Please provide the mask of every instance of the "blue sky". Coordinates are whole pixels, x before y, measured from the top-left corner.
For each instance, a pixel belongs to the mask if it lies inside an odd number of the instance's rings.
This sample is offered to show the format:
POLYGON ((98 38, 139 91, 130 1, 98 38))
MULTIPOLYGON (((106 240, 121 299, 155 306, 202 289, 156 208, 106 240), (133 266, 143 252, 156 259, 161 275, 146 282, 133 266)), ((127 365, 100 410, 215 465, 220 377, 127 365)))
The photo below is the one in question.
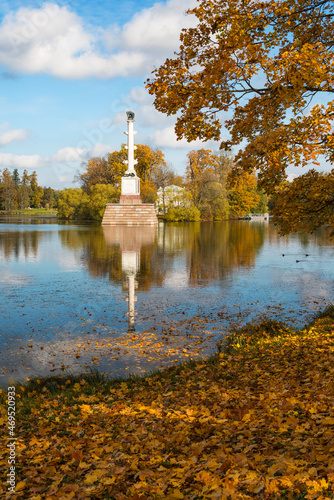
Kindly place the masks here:
MULTIPOLYGON (((145 89, 144 83, 154 68, 159 66, 179 48, 179 35, 182 28, 195 25, 194 16, 185 15, 186 10, 197 4, 196 0, 125 0, 121 2, 114 0, 81 1, 77 0, 58 0, 46 2, 35 0, 2 0, 0 7, 0 170, 5 168, 32 171, 37 170, 40 185, 56 188, 73 187, 75 174, 83 170, 82 163, 95 156, 101 157, 119 148, 126 140, 126 110, 132 109, 136 114, 136 143, 146 144, 162 150, 168 163, 180 174, 184 173, 189 150, 203 147, 218 151, 219 143, 195 141, 189 144, 185 140, 177 141, 174 132, 175 118, 157 112, 153 105, 153 99, 145 89)), ((303 173, 303 169, 293 167, 287 170, 291 177, 303 173)), ((331 168, 322 158, 320 169, 327 171, 331 168)), ((222 138, 226 137, 223 128, 222 138)))
MULTIPOLYGON (((185 16, 185 11, 195 4, 195 0, 168 0, 162 3, 151 0, 126 1, 104 0, 80 2, 59 0, 54 2, 13 0, 0 3, 0 168, 18 169, 21 174, 26 167, 29 173, 36 169, 40 185, 58 188, 73 187, 73 179, 82 162, 93 156, 101 156, 118 149, 125 140, 126 110, 131 109, 136 113, 136 141, 162 150, 177 172, 184 173, 187 151, 204 145, 198 141, 189 144, 184 141, 177 141, 173 130, 174 118, 158 113, 153 106, 153 100, 144 87, 144 82, 154 67, 158 66, 178 48, 180 29, 195 23, 191 16, 185 16)), ((219 144, 205 143, 205 147, 217 149, 219 144)))

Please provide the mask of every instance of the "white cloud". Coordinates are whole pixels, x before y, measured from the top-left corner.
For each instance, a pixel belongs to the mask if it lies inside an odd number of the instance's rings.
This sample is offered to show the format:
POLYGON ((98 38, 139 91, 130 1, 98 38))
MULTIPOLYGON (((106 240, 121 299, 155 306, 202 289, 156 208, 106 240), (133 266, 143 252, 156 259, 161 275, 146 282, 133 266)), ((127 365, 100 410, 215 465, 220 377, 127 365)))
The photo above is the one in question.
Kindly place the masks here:
POLYGON ((16 12, 8 14, 4 19, 0 28, 0 62, 8 68, 15 71, 27 73, 46 73, 62 78, 82 78, 92 76, 103 78, 121 75, 125 75, 130 65, 136 70, 142 63, 141 56, 131 52, 126 58, 122 52, 105 56, 99 54, 99 33, 90 32, 84 29, 82 19, 65 7, 59 7, 54 4, 48 4, 39 9, 21 8, 16 12))
POLYGON ((203 148, 207 149, 210 148, 217 149, 217 145, 214 141, 210 141, 204 142, 200 140, 189 142, 185 139, 177 140, 176 135, 174 131, 174 127, 170 126, 163 129, 157 130, 150 134, 150 139, 156 147, 178 148, 183 149, 203 148))
POLYGON ((12 71, 35 74, 46 73, 62 78, 82 78, 94 76, 100 78, 145 74, 151 71, 154 65, 158 65, 179 46, 179 35, 181 28, 187 26, 194 21, 184 16, 184 11, 193 4, 195 0, 170 0, 165 3, 158 3, 136 14, 123 28, 112 26, 107 30, 87 28, 80 17, 66 7, 60 7, 55 4, 45 4, 39 9, 24 7, 5 16, 0 27, 0 63, 12 71))
POLYGON ((90 152, 89 156, 92 157, 102 157, 112 152, 113 148, 109 145, 101 143, 96 143, 90 152))
POLYGON ((143 104, 147 102, 150 96, 147 91, 144 87, 133 87, 130 91, 127 97, 129 99, 134 103, 137 104, 143 104))
POLYGON ((142 126, 147 127, 154 127, 156 128, 160 126, 164 126, 169 125, 169 128, 173 129, 173 126, 175 122, 175 117, 166 115, 159 112, 154 108, 153 104, 147 104, 141 106, 138 110, 138 118, 140 118, 140 122, 142 126))
MULTIPOLYGON (((143 128, 150 127, 159 128, 163 126, 174 125, 175 121, 175 117, 167 115, 156 110, 153 104, 154 99, 143 86, 141 87, 133 87, 124 99, 123 98, 122 104, 128 108, 135 111, 136 117, 137 127, 143 128)), ((113 117, 113 123, 124 123, 125 115, 123 111, 113 117)))
POLYGON ((48 161, 55 162, 53 161, 62 162, 74 162, 81 161, 85 158, 86 158, 88 153, 88 149, 83 149, 71 147, 66 147, 59 150, 53 155, 49 157, 45 157, 45 160, 48 161))
POLYGON ((110 145, 99 143, 91 146, 91 149, 83 149, 75 147, 67 147, 59 149, 55 154, 47 156, 41 156, 36 154, 32 155, 18 155, 7 153, 0 153, 0 168, 20 168, 33 169, 47 167, 51 166, 57 173, 59 180, 61 176, 66 176, 66 181, 73 182, 73 174, 83 161, 84 161, 91 157, 101 157, 112 151, 110 145))
POLYGON ((18 155, 7 153, 0 153, 0 167, 15 168, 39 168, 53 163, 76 164, 81 162, 89 156, 91 156, 91 152, 87 149, 83 149, 71 147, 60 148, 54 155, 44 157, 37 154, 29 155, 18 155))
POLYGON ((6 153, 0 153, 0 167, 15 168, 39 168, 42 164, 42 157, 36 154, 34 155, 18 155, 6 153))
MULTIPOLYGON (((30 133, 26 130, 22 129, 14 129, 10 130, 4 130, 3 133, 0 129, 0 147, 5 146, 13 142, 18 141, 24 141, 28 138, 29 134, 30 133)), ((0 127, 3 128, 7 128, 8 124, 4 124, 0 127)))
POLYGON ((184 15, 186 10, 197 3, 191 0, 170 0, 165 3, 156 3, 150 8, 144 10, 134 15, 130 22, 125 25, 122 32, 121 42, 129 49, 134 48, 140 48, 152 54, 157 54, 160 58, 162 53, 169 53, 178 47, 179 35, 182 28, 193 25, 193 19, 184 15))

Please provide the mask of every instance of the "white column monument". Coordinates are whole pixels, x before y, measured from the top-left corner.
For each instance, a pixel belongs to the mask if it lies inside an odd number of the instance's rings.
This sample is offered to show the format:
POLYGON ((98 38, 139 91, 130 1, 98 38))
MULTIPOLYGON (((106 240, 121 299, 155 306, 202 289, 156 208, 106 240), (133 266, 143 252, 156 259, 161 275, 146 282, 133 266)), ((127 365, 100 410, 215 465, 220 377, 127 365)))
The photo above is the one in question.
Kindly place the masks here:
POLYGON ((128 159, 124 161, 127 165, 127 169, 124 175, 121 180, 121 192, 120 203, 125 204, 137 204, 141 203, 140 194, 140 180, 137 176, 134 167, 137 162, 134 158, 134 151, 136 147, 134 144, 134 134, 136 133, 133 129, 134 120, 135 114, 131 111, 126 111, 127 117, 128 131, 124 133, 128 136, 127 143, 128 159))
POLYGON ((128 137, 127 144, 127 153, 128 159, 123 163, 127 164, 127 169, 124 175, 121 179, 121 194, 119 203, 107 203, 102 222, 102 226, 156 226, 158 222, 154 204, 152 203, 142 203, 140 195, 140 178, 136 175, 135 166, 137 162, 134 158, 134 152, 136 147, 134 144, 134 132, 133 127, 135 114, 131 111, 127 111, 127 117, 128 131, 126 133, 128 137))

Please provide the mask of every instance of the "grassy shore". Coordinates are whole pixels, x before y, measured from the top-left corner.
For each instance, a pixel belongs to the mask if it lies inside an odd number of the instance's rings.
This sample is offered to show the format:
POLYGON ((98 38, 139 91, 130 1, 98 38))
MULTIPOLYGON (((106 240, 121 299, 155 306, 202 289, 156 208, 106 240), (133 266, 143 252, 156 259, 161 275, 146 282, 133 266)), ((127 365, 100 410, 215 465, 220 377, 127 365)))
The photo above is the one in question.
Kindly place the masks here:
MULTIPOLYGON (((334 499, 334 308, 330 307, 302 330, 295 331, 275 321, 248 326, 229 335, 219 346, 219 352, 208 360, 194 361, 140 378, 135 377, 124 380, 109 380, 97 374, 80 377, 62 377, 33 380, 20 387, 16 386, 16 441, 15 455, 16 493, 8 493, 5 474, 0 488, 3 498, 28 499, 129 499, 133 500, 188 499, 334 499)), ((6 396, 3 392, 1 409, 4 437, 8 438, 6 396)), ((2 471, 8 469, 8 448, 2 447, 0 463, 2 471)))
POLYGON ((55 209, 45 209, 41 208, 43 209, 28 209, 20 210, 2 211, 1 210, 0 215, 11 216, 20 216, 24 215, 24 216, 28 215, 32 217, 52 216, 56 217, 57 215, 57 210, 55 209))

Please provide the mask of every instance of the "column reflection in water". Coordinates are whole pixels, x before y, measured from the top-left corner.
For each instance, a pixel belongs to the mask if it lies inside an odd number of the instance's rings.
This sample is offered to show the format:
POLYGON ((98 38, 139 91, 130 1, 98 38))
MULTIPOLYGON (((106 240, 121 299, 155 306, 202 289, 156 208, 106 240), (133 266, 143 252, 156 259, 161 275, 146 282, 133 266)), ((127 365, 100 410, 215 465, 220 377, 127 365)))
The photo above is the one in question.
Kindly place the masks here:
POLYGON ((119 245, 122 253, 122 271, 123 279, 127 281, 128 295, 128 331, 131 332, 135 331, 135 303, 137 299, 135 292, 138 286, 136 276, 140 269, 140 255, 142 247, 153 246, 157 235, 157 228, 149 226, 103 226, 103 231, 107 246, 112 246, 119 245))

